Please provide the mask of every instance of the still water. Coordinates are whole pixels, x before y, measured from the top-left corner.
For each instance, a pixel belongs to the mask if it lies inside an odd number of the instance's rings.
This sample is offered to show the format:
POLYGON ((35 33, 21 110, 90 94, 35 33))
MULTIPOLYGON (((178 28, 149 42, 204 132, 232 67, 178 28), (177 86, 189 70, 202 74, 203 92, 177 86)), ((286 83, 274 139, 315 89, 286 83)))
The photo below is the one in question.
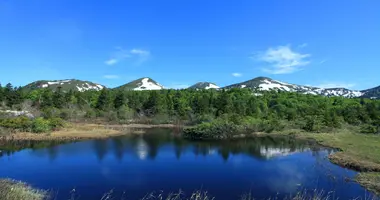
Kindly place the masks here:
POLYGON ((112 190, 115 197, 123 196, 127 199, 138 199, 152 192, 178 192, 180 188, 186 196, 196 190, 207 191, 218 200, 238 199, 242 195, 249 192, 256 198, 283 197, 300 191, 323 190, 327 192, 332 191, 331 195, 340 199, 346 199, 370 195, 360 186, 348 180, 354 177, 356 173, 350 170, 344 169, 330 163, 326 157, 332 150, 310 146, 304 142, 287 139, 265 137, 261 138, 239 139, 231 141, 189 141, 182 139, 169 129, 149 129, 146 134, 119 137, 105 140, 95 140, 65 144, 33 143, 23 144, 33 148, 12 152, 2 151, 0 159, 0 176, 24 181, 35 187, 52 190, 57 200, 68 199, 71 195, 75 195, 81 199, 99 199, 107 192, 112 190))

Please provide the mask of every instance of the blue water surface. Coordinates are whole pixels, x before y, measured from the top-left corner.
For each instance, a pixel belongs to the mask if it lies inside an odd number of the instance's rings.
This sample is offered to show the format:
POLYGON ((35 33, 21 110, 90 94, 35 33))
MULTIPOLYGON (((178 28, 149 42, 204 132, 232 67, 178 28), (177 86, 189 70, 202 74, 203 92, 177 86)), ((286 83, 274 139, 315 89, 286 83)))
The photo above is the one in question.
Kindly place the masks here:
POLYGON ((372 195, 355 182, 350 181, 357 173, 332 164, 327 160, 327 156, 332 150, 310 145, 305 142, 284 138, 275 138, 267 137, 240 139, 225 141, 187 141, 172 133, 171 129, 149 129, 146 134, 119 137, 103 140, 95 140, 55 145, 49 144, 39 145, 28 143, 27 145, 35 147, 14 152, 2 151, 0 159, 0 177, 24 181, 35 187, 43 189, 50 189, 56 200, 67 199, 73 195, 80 199, 99 199, 106 193, 111 191, 115 199, 123 197, 127 199, 139 199, 152 192, 165 194, 181 190, 185 195, 189 195, 194 191, 199 190, 206 191, 218 200, 226 200, 237 199, 248 192, 257 199, 272 197, 283 198, 301 191, 310 194, 316 189, 339 199, 364 198, 372 195))

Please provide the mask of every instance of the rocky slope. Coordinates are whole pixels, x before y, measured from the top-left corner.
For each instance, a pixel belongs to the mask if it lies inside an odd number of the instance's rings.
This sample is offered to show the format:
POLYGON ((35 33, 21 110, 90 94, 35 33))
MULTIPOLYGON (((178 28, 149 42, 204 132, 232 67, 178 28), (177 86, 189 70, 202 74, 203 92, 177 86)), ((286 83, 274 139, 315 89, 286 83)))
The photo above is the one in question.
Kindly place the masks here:
POLYGON ((63 91, 68 91, 70 90, 83 92, 84 91, 90 90, 94 90, 98 91, 104 88, 105 88, 105 86, 88 81, 85 81, 73 79, 67 79, 63 80, 42 80, 33 82, 23 87, 23 89, 27 90, 31 90, 45 88, 50 89, 54 91, 58 89, 59 87, 63 91))

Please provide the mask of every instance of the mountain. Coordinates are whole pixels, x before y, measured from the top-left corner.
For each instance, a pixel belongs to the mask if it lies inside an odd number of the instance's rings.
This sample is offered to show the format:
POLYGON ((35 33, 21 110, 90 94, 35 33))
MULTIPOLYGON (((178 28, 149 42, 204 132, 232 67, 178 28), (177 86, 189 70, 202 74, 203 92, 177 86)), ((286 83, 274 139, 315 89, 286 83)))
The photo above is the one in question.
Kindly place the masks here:
POLYGON ((143 78, 142 78, 135 80, 123 85, 116 88, 114 89, 132 90, 157 90, 164 89, 164 87, 157 82, 150 78, 146 77, 145 77, 143 78))
POLYGON ((359 97, 363 95, 363 92, 359 91, 351 90, 344 88, 322 88, 292 84, 279 81, 275 80, 265 77, 259 77, 243 82, 231 85, 225 87, 226 89, 235 88, 250 88, 255 90, 264 91, 274 90, 281 91, 293 92, 297 92, 305 94, 321 95, 328 96, 341 96, 351 98, 355 97, 359 97))
POLYGON ((189 87, 188 89, 219 89, 220 87, 213 83, 209 82, 199 82, 189 87))
POLYGON ((380 86, 377 87, 365 90, 360 91, 363 93, 362 97, 367 98, 376 99, 380 99, 380 86))
POLYGON ((31 90, 45 88, 50 89, 54 91, 58 89, 60 86, 62 91, 68 91, 70 90, 83 92, 84 91, 90 90, 94 90, 98 91, 104 88, 105 88, 105 86, 91 82, 74 79, 67 79, 63 80, 41 80, 33 82, 23 87, 23 89, 27 90, 31 90))

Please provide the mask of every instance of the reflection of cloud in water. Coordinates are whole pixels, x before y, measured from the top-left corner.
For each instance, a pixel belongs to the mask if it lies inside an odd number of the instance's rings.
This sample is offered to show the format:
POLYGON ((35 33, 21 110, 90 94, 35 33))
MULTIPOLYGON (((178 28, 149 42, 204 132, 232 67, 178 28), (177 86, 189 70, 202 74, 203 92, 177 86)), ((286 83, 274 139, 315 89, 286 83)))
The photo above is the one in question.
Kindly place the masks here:
POLYGON ((137 143, 136 147, 136 151, 137 155, 138 156, 140 160, 145 160, 148 154, 148 147, 146 142, 141 138, 140 138, 137 143))
POLYGON ((307 150, 309 149, 297 150, 292 149, 288 148, 282 148, 264 147, 260 147, 260 154, 266 157, 267 158, 271 158, 283 156, 287 156, 293 154, 307 150))
POLYGON ((302 186, 306 179, 304 172, 297 164, 298 163, 290 162, 274 162, 276 163, 271 163, 269 168, 276 173, 267 173, 270 175, 266 179, 267 184, 270 189, 274 192, 287 193, 291 193, 295 192, 300 188, 298 187, 302 186))

